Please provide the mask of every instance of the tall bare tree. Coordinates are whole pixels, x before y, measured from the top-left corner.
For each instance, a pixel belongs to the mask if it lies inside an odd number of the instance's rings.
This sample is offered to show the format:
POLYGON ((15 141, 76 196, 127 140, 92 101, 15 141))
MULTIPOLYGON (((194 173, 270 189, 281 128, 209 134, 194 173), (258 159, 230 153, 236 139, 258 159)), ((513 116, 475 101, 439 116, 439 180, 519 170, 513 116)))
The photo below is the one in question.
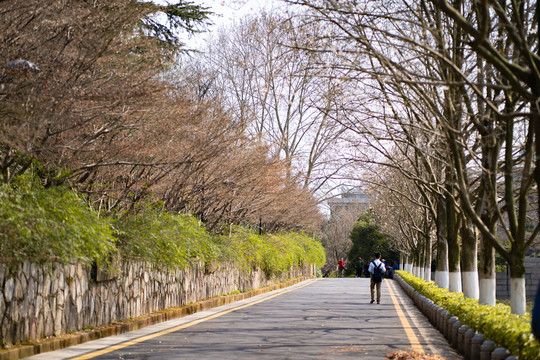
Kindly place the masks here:
POLYGON ((331 120, 341 117, 343 109, 339 104, 346 90, 348 78, 345 72, 327 66, 324 57, 312 52, 298 50, 296 44, 307 42, 311 31, 317 30, 299 27, 295 18, 283 15, 261 14, 240 19, 238 23, 224 29, 209 44, 206 57, 209 73, 215 86, 222 91, 222 98, 237 119, 253 136, 271 148, 273 155, 287 163, 287 176, 291 178, 299 176, 303 187, 323 196, 329 187, 328 180, 340 173, 346 161, 334 151, 344 130, 331 120))

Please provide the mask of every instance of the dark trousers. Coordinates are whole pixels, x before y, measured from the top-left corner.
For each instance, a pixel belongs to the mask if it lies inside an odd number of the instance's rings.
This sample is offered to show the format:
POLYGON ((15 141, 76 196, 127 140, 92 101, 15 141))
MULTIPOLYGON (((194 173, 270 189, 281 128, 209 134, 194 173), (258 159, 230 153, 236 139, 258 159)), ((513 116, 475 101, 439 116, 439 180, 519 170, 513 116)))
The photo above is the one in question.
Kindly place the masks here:
POLYGON ((381 298, 381 284, 382 282, 375 283, 373 280, 374 279, 370 279, 370 280, 371 300, 375 300, 375 287, 376 289, 376 297, 377 303, 379 303, 381 298))

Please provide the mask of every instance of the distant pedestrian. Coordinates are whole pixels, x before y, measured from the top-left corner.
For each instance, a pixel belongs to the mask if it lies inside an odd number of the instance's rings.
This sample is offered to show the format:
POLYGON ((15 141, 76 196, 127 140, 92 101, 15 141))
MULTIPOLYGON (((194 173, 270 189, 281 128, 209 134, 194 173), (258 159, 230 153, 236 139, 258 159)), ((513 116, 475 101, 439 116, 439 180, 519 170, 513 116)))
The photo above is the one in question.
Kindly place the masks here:
POLYGON ((378 304, 380 303, 381 295, 381 286, 383 275, 386 270, 384 263, 382 263, 380 259, 381 255, 378 251, 374 253, 375 259, 371 262, 370 262, 368 271, 371 273, 370 287, 371 293, 371 303, 375 302, 375 287, 376 289, 376 299, 378 304))
POLYGON ((396 270, 397 272, 399 269, 399 265, 397 261, 394 261, 391 269, 390 278, 393 279, 393 276, 396 270))
POLYGON ((370 277, 369 268, 369 264, 367 263, 365 264, 364 265, 364 274, 366 278, 369 278, 370 277))
POLYGON ((540 282, 539 282, 533 307, 532 312, 532 325, 531 323, 532 332, 539 342, 540 340, 540 282))
POLYGON ((344 260, 343 262, 343 258, 341 258, 341 259, 338 263, 338 271, 340 279, 342 276, 343 278, 343 270, 347 268, 346 267, 344 260))
POLYGON ((356 277, 362 277, 362 274, 364 270, 364 265, 363 261, 361 257, 359 257, 356 266, 356 277))
MULTIPOLYGON (((386 269, 388 270, 389 268, 385 259, 381 259, 381 261, 383 264, 385 268, 386 269)), ((383 275, 383 277, 389 277, 389 275, 390 271, 386 271, 383 275)))

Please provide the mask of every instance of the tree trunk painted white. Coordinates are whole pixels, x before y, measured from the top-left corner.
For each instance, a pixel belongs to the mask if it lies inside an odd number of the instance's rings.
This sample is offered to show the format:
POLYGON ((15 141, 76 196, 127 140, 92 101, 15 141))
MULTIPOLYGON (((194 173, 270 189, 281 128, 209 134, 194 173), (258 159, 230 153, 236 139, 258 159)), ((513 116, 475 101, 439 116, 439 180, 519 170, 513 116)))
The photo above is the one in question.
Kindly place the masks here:
POLYGON ((479 283, 480 289, 479 302, 480 304, 495 305, 496 303, 496 278, 484 278, 480 280, 480 285, 479 283))
POLYGON ((409 263, 408 262, 406 271, 412 274, 413 272, 413 265, 409 263))
MULTIPOLYGON (((495 256, 495 251, 493 247, 486 238, 486 236, 482 234, 480 245, 480 264, 479 268, 480 284, 479 304, 496 305, 496 279, 495 256)), ((490 229, 494 231, 494 225, 490 223, 490 229)), ((488 218, 484 222, 489 224, 490 218, 486 216, 488 218)))
POLYGON ((449 287, 449 272, 447 271, 441 271, 437 270, 435 274, 435 282, 440 288, 444 288, 448 289, 449 287))
POLYGON ((435 282, 439 287, 448 289, 449 285, 449 275, 448 252, 447 234, 448 230, 447 225, 446 202, 444 196, 440 196, 438 199, 437 218, 437 255, 436 257, 437 263, 435 275, 435 282))
POLYGON ((418 269, 419 275, 418 277, 424 280, 425 280, 425 274, 424 269, 423 267, 419 267, 418 269))
POLYGON ((424 280, 428 282, 432 281, 431 280, 431 268, 427 267, 424 270, 424 280))
POLYGON ((478 263, 478 237, 476 229, 472 223, 472 220, 468 218, 464 218, 460 229, 461 237, 461 259, 462 285, 463 293, 466 298, 479 299, 478 263))
POLYGON ((450 272, 449 275, 449 291, 452 292, 462 292, 461 271, 456 271, 458 272, 450 272))
POLYGON ((479 288, 478 273, 479 272, 475 271, 462 272, 463 280, 463 293, 465 297, 473 299, 479 299, 479 288))
POLYGON ((511 278, 511 312, 515 314, 522 315, 526 314, 526 300, 525 279, 522 277, 518 278, 511 278))

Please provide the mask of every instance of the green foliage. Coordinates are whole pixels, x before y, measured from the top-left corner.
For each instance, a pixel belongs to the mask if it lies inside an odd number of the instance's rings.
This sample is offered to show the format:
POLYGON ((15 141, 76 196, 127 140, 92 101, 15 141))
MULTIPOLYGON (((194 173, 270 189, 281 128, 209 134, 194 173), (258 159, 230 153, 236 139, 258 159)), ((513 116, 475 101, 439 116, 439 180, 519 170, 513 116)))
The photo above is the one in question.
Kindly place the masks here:
POLYGON ((271 235, 267 235, 268 243, 276 249, 276 256, 271 259, 274 261, 279 260, 278 264, 274 264, 274 268, 281 272, 286 271, 292 267, 299 267, 305 264, 311 263, 321 267, 326 261, 323 248, 321 244, 304 234, 300 233, 289 232, 289 233, 271 235))
POLYGON ((0 261, 15 265, 26 260, 41 263, 56 261, 64 263, 103 264, 114 254, 119 252, 123 259, 149 262, 157 268, 185 268, 195 261, 207 264, 217 261, 235 262, 248 271, 259 267, 268 275, 279 274, 306 264, 324 265, 325 260, 324 249, 320 243, 306 235, 294 232, 262 236, 251 230, 234 226, 228 236, 211 235, 196 218, 187 214, 171 214, 149 206, 141 209, 135 214, 117 214, 116 219, 100 218, 72 191, 66 188, 52 186, 45 189, 37 180, 21 177, 9 184, 0 184, 0 261))
POLYGON ((380 228, 373 221, 372 216, 368 213, 358 219, 353 229, 351 230, 350 237, 352 245, 347 254, 348 269, 346 270, 346 274, 351 274, 355 272, 355 268, 358 258, 361 257, 366 261, 372 260, 374 252, 379 251, 381 254, 381 258, 387 260, 387 264, 390 265, 392 261, 399 259, 399 254, 391 249, 391 245, 389 241, 383 233, 381 233, 380 228))
POLYGON ((123 257, 129 259, 147 261, 158 267, 173 268, 177 267, 184 268, 188 265, 190 260, 195 260, 206 262, 218 257, 220 251, 212 238, 193 216, 182 214, 172 214, 153 209, 147 208, 134 215, 124 216, 115 222, 115 227, 118 231, 117 235, 119 240, 118 246, 123 257))
POLYGON ((6 263, 15 264, 30 259, 39 263, 45 263, 54 260, 63 263, 72 263, 79 262, 88 264, 94 261, 100 263, 105 262, 114 247, 114 239, 110 222, 105 219, 99 219, 96 213, 89 209, 85 203, 79 199, 73 191, 62 187, 43 188, 35 179, 24 176, 16 179, 10 184, 0 184, 0 242, 0 253, 6 263))
POLYGON ((509 306, 502 304, 498 304, 494 306, 479 304, 477 300, 465 298, 462 293, 451 292, 447 289, 439 288, 433 281, 429 283, 406 272, 398 271, 399 276, 408 283, 417 291, 424 296, 432 300, 439 306, 446 309, 453 315, 458 317, 462 323, 474 329, 499 345, 506 348, 513 354, 524 360, 537 360, 540 353, 540 345, 531 333, 531 314, 521 315, 512 314, 509 306))
POLYGON ((291 232, 282 234, 264 235, 258 235, 255 231, 240 227, 233 227, 230 235, 221 237, 221 242, 228 251, 224 251, 228 260, 236 262, 245 269, 260 268, 269 276, 273 274, 279 274, 287 271, 293 267, 298 267, 304 264, 314 264, 319 267, 323 265, 325 261, 325 253, 321 243, 304 234, 291 232))
POLYGON ((223 258, 224 260, 238 263, 242 269, 247 270, 258 267, 263 267, 264 259, 268 254, 268 245, 264 243, 263 239, 254 232, 242 227, 234 226, 228 236, 224 236, 220 238, 221 244, 226 250, 223 258))

